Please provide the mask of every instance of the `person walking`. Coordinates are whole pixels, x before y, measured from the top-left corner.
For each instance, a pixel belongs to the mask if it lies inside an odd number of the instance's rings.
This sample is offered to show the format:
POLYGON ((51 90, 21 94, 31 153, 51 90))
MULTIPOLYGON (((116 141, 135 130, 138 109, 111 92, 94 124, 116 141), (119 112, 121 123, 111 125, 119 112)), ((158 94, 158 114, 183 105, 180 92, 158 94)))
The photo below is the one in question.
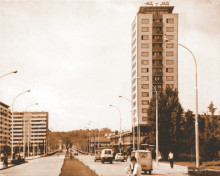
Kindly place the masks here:
POLYGON ((168 156, 168 160, 169 158, 171 168, 173 168, 174 159, 174 155, 170 150, 170 152, 168 156))
POLYGON ((7 169, 8 166, 8 158, 7 154, 4 154, 4 164, 7 169))

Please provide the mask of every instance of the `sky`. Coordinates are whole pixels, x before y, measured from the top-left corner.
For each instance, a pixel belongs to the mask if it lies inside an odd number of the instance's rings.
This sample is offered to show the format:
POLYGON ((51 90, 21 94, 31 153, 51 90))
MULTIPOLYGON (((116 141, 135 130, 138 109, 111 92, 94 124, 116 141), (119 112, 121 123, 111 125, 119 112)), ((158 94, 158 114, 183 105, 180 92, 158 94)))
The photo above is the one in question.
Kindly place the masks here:
MULTIPOLYGON (((0 0, 0 76, 18 69, 18 74, 11 74, 0 79, 0 101, 11 106, 14 99, 18 94, 29 89, 31 93, 26 93, 18 97, 14 104, 14 111, 24 111, 29 105, 38 102, 38 106, 30 106, 27 111, 49 111, 49 129, 53 131, 66 131, 79 129, 108 127, 114 130, 119 129, 120 116, 118 110, 108 105, 112 104, 120 109, 122 121, 122 129, 131 129, 131 105, 128 101, 118 98, 119 95, 129 98, 131 97, 131 25, 139 8, 148 1, 138 0, 34 0, 0 0), (94 122, 88 126, 89 121, 94 122)), ((212 100, 217 109, 216 114, 220 114, 220 68, 220 19, 220 0, 170 0, 170 5, 175 6, 174 13, 179 13, 179 43, 183 44, 192 50, 196 57, 198 66, 199 113, 207 112, 208 106, 212 100)), ((179 61, 178 65, 179 73, 179 97, 184 110, 189 109, 195 111, 195 67, 193 59, 189 52, 179 46, 179 61)), ((160 0, 154 0, 153 2, 163 2, 160 0)))

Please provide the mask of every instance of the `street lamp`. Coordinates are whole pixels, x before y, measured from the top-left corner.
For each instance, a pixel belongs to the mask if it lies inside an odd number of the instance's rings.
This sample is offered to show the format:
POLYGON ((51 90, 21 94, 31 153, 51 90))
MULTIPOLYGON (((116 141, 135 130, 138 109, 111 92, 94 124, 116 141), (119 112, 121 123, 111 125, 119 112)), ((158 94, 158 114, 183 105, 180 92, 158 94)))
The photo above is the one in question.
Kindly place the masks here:
MULTIPOLYGON (((96 140, 95 142, 96 133, 95 129, 93 130, 95 131, 94 138, 94 152, 95 154, 96 146, 96 140)), ((94 125, 96 124, 92 121, 91 122, 90 120, 89 125, 93 124, 94 129, 95 127, 94 125)))
POLYGON ((198 93, 197 78, 197 62, 195 56, 191 50, 185 46, 173 40, 170 40, 166 38, 164 38, 166 42, 169 42, 174 43, 178 45, 179 45, 184 48, 188 51, 190 52, 193 57, 195 65, 195 70, 196 74, 195 72, 196 86, 196 107, 195 122, 195 139, 196 147, 195 145, 196 153, 196 166, 198 169, 199 165, 199 134, 198 119, 198 93))
POLYGON ((119 142, 120 150, 120 154, 121 152, 121 113, 118 107, 113 105, 108 105, 111 107, 113 107, 118 110, 118 111, 120 115, 120 144, 119 142))
POLYGON ((13 74, 15 74, 19 71, 12 71, 12 72, 5 74, 1 76, 0 77, 1 78, 8 75, 13 74))
MULTIPOLYGON (((25 120, 25 115, 24 118, 24 137, 23 142, 24 140, 23 144, 23 148, 24 156, 25 158, 25 142, 26 144, 25 135, 26 137, 25 132, 25 123, 26 125, 25 120)), ((30 148, 29 150, 30 146, 29 147, 30 143, 29 145, 30 140, 29 142, 30 138, 29 134, 30 136, 29 132, 30 124, 29 123, 29 119, 28 122, 28 158, 29 156, 30 148)), ((39 104, 37 103, 33 103, 35 104, 31 104, 26 107, 25 112, 27 112, 27 109, 32 106, 37 105, 39 104)))
MULTIPOLYGON (((135 135, 134 132, 135 134, 134 123, 134 112, 132 107, 132 121, 133 135, 133 151, 135 151, 135 135)), ((125 97, 121 96, 118 97, 121 98, 122 98, 130 102, 132 106, 132 101, 129 99, 125 97)))
POLYGON ((17 97, 21 96, 21 95, 26 93, 31 91, 29 90, 25 90, 27 91, 22 92, 16 96, 13 100, 11 108, 12 114, 12 128, 11 126, 12 130, 12 140, 11 153, 11 158, 13 161, 13 146, 14 148, 13 144, 14 146, 13 141, 13 137, 14 139, 13 134, 13 109, 15 101, 17 98, 17 97))

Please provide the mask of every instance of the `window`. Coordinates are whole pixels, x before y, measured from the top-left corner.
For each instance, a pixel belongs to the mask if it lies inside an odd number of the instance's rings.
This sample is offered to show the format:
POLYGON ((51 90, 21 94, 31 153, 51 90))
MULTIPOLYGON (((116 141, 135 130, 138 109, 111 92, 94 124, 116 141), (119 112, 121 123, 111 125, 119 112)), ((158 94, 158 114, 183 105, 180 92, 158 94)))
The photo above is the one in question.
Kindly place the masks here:
POLYGON ((147 43, 142 43, 141 46, 141 48, 149 48, 149 44, 147 43))
POLYGON ((142 59, 141 64, 145 65, 148 65, 149 64, 149 60, 143 60, 142 59))
POLYGON ((149 84, 143 84, 141 85, 142 89, 149 89, 149 84))
POLYGON ((172 89, 174 88, 174 85, 172 84, 166 84, 167 89, 168 87, 172 89))
POLYGON ((148 57, 149 56, 149 52, 141 52, 141 56, 145 56, 148 57))
POLYGON ((173 81, 174 79, 174 77, 172 76, 166 76, 166 80, 169 81, 173 81))
POLYGON ((135 93, 132 97, 134 100, 136 98, 136 94, 135 93))
POLYGON ((172 18, 168 18, 167 20, 166 18, 166 23, 174 23, 174 19, 172 18))
POLYGON ((149 35, 142 35, 141 38, 143 40, 149 40, 149 35))
MULTIPOLYGON (((147 121, 147 117, 145 116, 143 116, 142 119, 142 121, 147 121)), ((145 155, 145 154, 144 153, 144 155, 145 155)), ((146 157, 145 156, 145 158, 146 158, 146 157)))
POLYGON ((149 92, 142 92, 142 97, 149 97, 149 92))
POLYGON ((174 46, 174 44, 172 43, 166 43, 166 48, 173 48, 174 46))
POLYGON ((173 68, 166 68, 166 72, 169 73, 173 73, 173 68))
POLYGON ((145 81, 149 81, 149 76, 141 76, 141 80, 145 81))
POLYGON ((136 101, 132 103, 134 108, 136 105, 136 101))
POLYGON ((167 53, 166 51, 166 56, 173 56, 174 55, 173 51, 168 51, 167 53))
POLYGON ((133 93, 136 89, 136 86, 135 85, 132 89, 133 93))
POLYGON ((174 32, 174 27, 166 27, 166 31, 169 32, 174 32))
POLYGON ((132 74, 132 76, 133 78, 136 74, 136 70, 134 70, 132 74))
POLYGON ((142 19, 142 24, 149 24, 149 19, 142 19))
POLYGON ((173 65, 174 61, 172 60, 166 60, 166 64, 169 65, 173 65))
POLYGON ((166 35, 166 38, 169 40, 174 40, 174 35, 166 35))
POLYGON ((142 105, 148 105, 149 104, 149 100, 142 100, 142 105))
POLYGON ((142 113, 147 113, 147 108, 142 108, 142 113))
POLYGON ((149 27, 142 27, 141 30, 141 32, 149 32, 149 27))
POLYGON ((150 70, 147 68, 141 68, 141 72, 144 73, 146 73, 150 70))

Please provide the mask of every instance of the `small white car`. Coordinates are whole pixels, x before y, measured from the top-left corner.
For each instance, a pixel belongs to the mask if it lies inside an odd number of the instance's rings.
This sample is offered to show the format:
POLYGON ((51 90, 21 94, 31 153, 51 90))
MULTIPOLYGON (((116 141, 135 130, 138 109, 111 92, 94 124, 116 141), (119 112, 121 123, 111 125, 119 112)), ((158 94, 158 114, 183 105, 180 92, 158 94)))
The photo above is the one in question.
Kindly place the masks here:
POLYGON ((127 158, 123 155, 121 154, 123 153, 117 153, 115 156, 115 161, 125 161, 126 159, 127 158))

